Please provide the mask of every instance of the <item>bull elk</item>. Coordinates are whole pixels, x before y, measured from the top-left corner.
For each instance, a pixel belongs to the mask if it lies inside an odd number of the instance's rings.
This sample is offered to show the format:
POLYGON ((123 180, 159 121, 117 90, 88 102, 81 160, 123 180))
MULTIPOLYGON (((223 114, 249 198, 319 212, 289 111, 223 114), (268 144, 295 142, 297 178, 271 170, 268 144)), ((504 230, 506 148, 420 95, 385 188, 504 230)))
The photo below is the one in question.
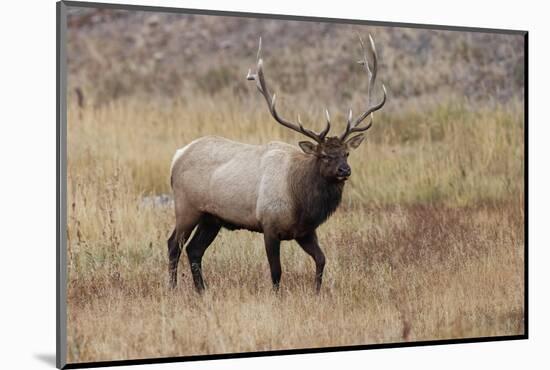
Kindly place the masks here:
POLYGON ((321 288, 325 257, 319 245, 316 230, 336 209, 341 201, 345 181, 351 176, 351 169, 347 162, 348 153, 359 146, 364 138, 364 134, 372 125, 374 112, 382 108, 386 100, 386 89, 382 84, 383 96, 379 103, 371 105, 371 91, 375 83, 377 72, 377 56, 373 38, 369 35, 370 50, 373 57, 371 66, 368 60, 368 51, 360 38, 363 55, 362 64, 368 77, 367 109, 354 119, 350 108, 345 131, 338 136, 327 136, 331 126, 329 113, 326 109, 326 127, 318 133, 303 127, 299 117, 296 124, 280 116, 276 108, 276 95, 269 92, 264 75, 260 38, 256 73, 248 72, 247 79, 255 81, 258 89, 265 99, 270 113, 278 123, 313 140, 299 142, 299 148, 282 142, 271 142, 266 145, 249 145, 214 136, 202 137, 177 150, 171 164, 171 183, 174 195, 176 223, 175 228, 168 240, 169 274, 171 288, 177 285, 177 267, 182 249, 195 228, 196 230, 186 248, 195 287, 201 293, 205 288, 201 264, 203 255, 222 227, 230 230, 243 229, 263 233, 273 286, 277 290, 281 278, 280 241, 294 239, 315 262, 316 268, 315 278, 317 293, 321 288), (369 120, 367 125, 360 125, 368 116, 369 120))

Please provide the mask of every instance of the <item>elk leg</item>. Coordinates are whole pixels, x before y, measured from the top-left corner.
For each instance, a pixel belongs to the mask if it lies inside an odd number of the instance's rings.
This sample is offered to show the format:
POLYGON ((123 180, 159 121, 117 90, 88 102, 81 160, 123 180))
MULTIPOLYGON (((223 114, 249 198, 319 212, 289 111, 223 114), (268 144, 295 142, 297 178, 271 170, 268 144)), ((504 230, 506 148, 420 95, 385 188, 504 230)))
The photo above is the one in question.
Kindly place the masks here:
POLYGON ((219 223, 209 221, 203 218, 203 219, 199 224, 195 233, 186 248, 186 250, 196 290, 200 293, 206 288, 202 274, 202 258, 206 250, 215 238, 220 230, 221 226, 219 223))
POLYGON ((316 284, 316 291, 319 292, 321 287, 322 281, 323 272, 325 264, 325 257, 319 245, 315 231, 312 233, 300 238, 297 238, 296 240, 303 250, 314 259, 316 266, 316 274, 315 278, 316 284))
POLYGON ((169 268, 170 287, 174 289, 177 284, 177 267, 179 260, 181 252, 180 244, 176 235, 177 233, 176 228, 172 233, 167 242, 168 246, 169 268))
POLYGON ((177 269, 181 253, 182 247, 188 239, 196 224, 194 224, 182 230, 178 230, 178 227, 175 228, 167 242, 168 248, 169 265, 169 269, 170 287, 175 288, 177 284, 177 269))
POLYGON ((270 268, 271 276, 274 290, 278 290, 282 272, 281 273, 280 254, 280 241, 279 239, 268 234, 264 234, 264 239, 267 256, 270 268))

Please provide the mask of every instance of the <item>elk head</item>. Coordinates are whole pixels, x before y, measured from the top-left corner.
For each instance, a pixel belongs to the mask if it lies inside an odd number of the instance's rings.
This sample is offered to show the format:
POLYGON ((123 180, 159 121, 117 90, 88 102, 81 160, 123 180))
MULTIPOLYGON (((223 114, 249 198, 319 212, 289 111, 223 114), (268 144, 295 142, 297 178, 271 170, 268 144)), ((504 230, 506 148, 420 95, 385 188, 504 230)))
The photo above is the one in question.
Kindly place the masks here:
POLYGON ((358 63, 364 66, 368 76, 367 101, 367 109, 355 119, 350 107, 345 131, 339 136, 327 136, 331 126, 329 111, 325 109, 326 119, 326 127, 318 133, 303 127, 299 115, 295 124, 281 117, 276 110, 276 94, 271 95, 267 87, 263 71, 263 61, 261 57, 262 42, 260 37, 257 58, 257 70, 254 75, 249 69, 246 80, 254 80, 260 93, 264 96, 271 114, 276 121, 282 125, 306 136, 314 141, 300 141, 299 145, 303 152, 316 157, 318 161, 320 175, 327 179, 340 182, 348 179, 351 174, 351 169, 347 162, 347 158, 351 150, 357 148, 363 141, 365 132, 372 126, 374 112, 382 108, 386 101, 386 88, 382 83, 383 97, 379 103, 371 106, 371 91, 376 81, 377 69, 377 56, 374 42, 371 35, 369 35, 370 50, 373 57, 372 66, 369 65, 368 52, 362 39, 359 38, 364 57, 358 63), (369 116, 369 121, 367 125, 361 127, 361 123, 369 116))

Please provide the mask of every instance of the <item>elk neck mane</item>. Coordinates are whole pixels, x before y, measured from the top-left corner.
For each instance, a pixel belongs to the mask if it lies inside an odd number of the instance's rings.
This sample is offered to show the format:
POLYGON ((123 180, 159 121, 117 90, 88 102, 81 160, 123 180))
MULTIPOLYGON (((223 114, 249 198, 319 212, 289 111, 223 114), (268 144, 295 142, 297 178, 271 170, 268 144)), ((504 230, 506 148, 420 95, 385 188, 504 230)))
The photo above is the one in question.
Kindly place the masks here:
POLYGON ((316 157, 308 155, 304 155, 300 153, 293 160, 288 173, 288 178, 289 190, 293 204, 293 211, 296 224, 301 226, 301 228, 315 228, 327 220, 330 215, 336 210, 341 201, 344 184, 343 182, 337 182, 328 180, 321 175, 319 169, 320 165, 319 161, 316 157))

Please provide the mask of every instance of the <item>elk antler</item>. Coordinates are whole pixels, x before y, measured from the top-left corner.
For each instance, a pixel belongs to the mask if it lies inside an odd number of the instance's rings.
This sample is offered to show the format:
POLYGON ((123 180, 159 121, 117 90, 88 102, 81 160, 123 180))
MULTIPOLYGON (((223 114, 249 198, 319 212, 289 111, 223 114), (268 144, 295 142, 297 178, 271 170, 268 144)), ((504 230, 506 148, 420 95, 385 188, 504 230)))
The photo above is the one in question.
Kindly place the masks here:
POLYGON ((386 101, 386 88, 382 83, 383 96, 382 100, 377 104, 371 107, 371 92, 376 80, 377 70, 377 56, 374 42, 372 37, 369 33, 369 42, 371 50, 373 56, 372 69, 369 67, 368 54, 363 41, 359 36, 359 40, 363 51, 363 59, 357 63, 364 65, 369 79, 367 91, 367 105, 369 106, 366 111, 354 120, 352 117, 352 111, 350 108, 346 129, 339 138, 344 141, 350 134, 357 132, 362 132, 367 130, 373 125, 373 113, 383 107, 386 101), (369 115, 370 115, 369 123, 363 127, 358 127, 359 124, 369 115))
POLYGON ((247 80, 252 80, 256 81, 257 88, 264 97, 267 103, 270 112, 274 119, 282 125, 286 127, 302 134, 314 140, 319 143, 323 142, 330 129, 330 117, 327 109, 326 112, 327 124, 324 130, 318 133, 303 127, 299 115, 297 120, 298 124, 293 123, 282 118, 278 113, 275 106, 276 100, 276 94, 270 94, 265 81, 263 70, 263 61, 261 57, 261 52, 262 42, 260 36, 257 57, 257 70, 255 74, 252 74, 251 70, 248 71, 247 80))

